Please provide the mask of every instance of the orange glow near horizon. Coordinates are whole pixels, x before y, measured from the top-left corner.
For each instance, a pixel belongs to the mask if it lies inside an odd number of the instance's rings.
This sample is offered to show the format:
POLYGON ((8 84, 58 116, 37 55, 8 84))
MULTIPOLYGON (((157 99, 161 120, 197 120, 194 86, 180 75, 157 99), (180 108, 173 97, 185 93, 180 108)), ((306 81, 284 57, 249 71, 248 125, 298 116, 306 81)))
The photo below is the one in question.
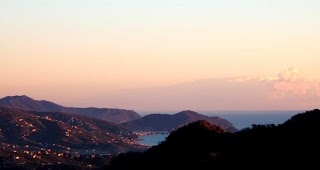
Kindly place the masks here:
MULTIPOLYGON (((294 102, 300 108, 318 107, 320 99, 316 97, 320 72, 318 65, 320 61, 320 22, 319 2, 311 0, 302 2, 285 0, 280 2, 275 0, 265 2, 229 1, 222 2, 205 0, 200 2, 175 0, 153 1, 141 0, 133 1, 83 1, 67 1, 59 0, 52 2, 12 0, 13 1, 0 1, 0 73, 1 79, 0 96, 25 94, 35 98, 53 100, 65 105, 127 107, 135 109, 169 109, 186 107, 189 103, 178 98, 176 102, 172 101, 173 105, 144 105, 144 101, 134 104, 130 91, 147 91, 151 89, 174 87, 185 83, 214 78, 260 77, 277 76, 278 72, 293 67, 299 68, 302 80, 294 84, 290 81, 282 82, 273 82, 271 92, 264 88, 266 94, 279 97, 280 91, 286 91, 286 95, 293 93, 301 100, 294 102), (121 96, 123 92, 127 92, 127 96, 121 96)), ((282 109, 290 109, 292 102, 285 97, 282 106, 269 105, 282 109)), ((268 105, 257 103, 243 109, 265 109, 268 105)), ((228 109, 228 106, 212 105, 219 108, 211 108, 209 103, 202 109, 228 109)), ((195 104, 194 108, 201 108, 202 104, 195 104)), ((216 93, 213 88, 204 90, 216 93)), ((171 94, 174 92, 169 90, 165 94, 171 94)), ((237 90, 235 94, 244 95, 237 90)), ((197 94, 206 93, 198 90, 197 94)), ((153 98, 145 93, 148 99, 153 98)), ((254 84, 247 85, 250 89, 254 84)))

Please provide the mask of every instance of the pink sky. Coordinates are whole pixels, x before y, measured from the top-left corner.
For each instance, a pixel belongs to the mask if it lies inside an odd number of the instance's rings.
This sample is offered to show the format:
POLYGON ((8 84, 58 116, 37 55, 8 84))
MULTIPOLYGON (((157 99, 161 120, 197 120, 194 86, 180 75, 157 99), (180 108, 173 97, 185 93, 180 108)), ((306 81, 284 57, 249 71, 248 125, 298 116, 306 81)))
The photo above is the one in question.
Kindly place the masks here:
POLYGON ((34 98, 51 100, 64 105, 83 106, 118 107, 143 110, 176 110, 184 108, 215 109, 311 109, 319 106, 320 42, 320 2, 315 0, 300 1, 282 0, 257 1, 235 0, 221 1, 165 0, 161 1, 139 0, 134 1, 124 0, 67 1, 63 0, 48 1, 28 0, 0 0, 0 96, 17 95, 24 94, 34 98), (299 68, 299 73, 294 69, 278 73, 291 67, 299 68))

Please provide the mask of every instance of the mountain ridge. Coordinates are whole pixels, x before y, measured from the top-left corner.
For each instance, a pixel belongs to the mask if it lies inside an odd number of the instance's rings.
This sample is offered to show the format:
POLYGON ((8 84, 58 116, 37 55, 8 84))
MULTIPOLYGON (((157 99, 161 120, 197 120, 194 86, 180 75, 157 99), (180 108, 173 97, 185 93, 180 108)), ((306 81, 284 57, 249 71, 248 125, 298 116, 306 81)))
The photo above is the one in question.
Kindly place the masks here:
POLYGON ((132 110, 121 109, 109 108, 98 108, 92 107, 84 108, 70 107, 66 107, 62 106, 50 101, 42 100, 35 100, 25 95, 21 95, 23 96, 7 96, 1 99, 0 100, 0 105, 5 106, 14 107, 19 109, 26 110, 44 112, 61 112, 77 114, 89 117, 97 118, 115 123, 121 123, 138 119, 142 116, 132 110))

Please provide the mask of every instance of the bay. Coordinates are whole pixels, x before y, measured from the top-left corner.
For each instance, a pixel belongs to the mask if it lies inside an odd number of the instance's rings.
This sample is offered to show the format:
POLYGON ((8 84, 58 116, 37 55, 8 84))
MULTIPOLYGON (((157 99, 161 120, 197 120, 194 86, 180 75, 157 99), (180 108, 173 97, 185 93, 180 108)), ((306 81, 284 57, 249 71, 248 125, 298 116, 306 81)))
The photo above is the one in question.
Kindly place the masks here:
POLYGON ((149 146, 153 146, 156 145, 165 140, 168 135, 169 134, 157 134, 153 135, 144 135, 139 137, 141 138, 136 141, 138 142, 149 146))

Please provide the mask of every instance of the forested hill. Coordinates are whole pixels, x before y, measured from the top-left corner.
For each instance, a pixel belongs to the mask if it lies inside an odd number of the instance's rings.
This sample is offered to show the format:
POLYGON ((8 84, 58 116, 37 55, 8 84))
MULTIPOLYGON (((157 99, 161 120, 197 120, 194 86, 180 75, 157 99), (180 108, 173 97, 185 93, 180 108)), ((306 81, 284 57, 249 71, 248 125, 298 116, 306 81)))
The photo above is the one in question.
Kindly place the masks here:
POLYGON ((189 124, 171 133, 166 140, 157 146, 155 146, 144 152, 131 152, 120 155, 110 163, 109 168, 114 170, 127 169, 209 169, 229 169, 233 168, 242 169, 256 169, 267 168, 267 169, 303 167, 305 169, 312 167, 319 167, 317 154, 320 153, 320 132, 320 110, 313 110, 294 116, 283 124, 277 126, 273 125, 253 125, 252 128, 248 128, 234 134, 228 132, 216 126, 211 125, 205 121, 200 121, 189 124))

